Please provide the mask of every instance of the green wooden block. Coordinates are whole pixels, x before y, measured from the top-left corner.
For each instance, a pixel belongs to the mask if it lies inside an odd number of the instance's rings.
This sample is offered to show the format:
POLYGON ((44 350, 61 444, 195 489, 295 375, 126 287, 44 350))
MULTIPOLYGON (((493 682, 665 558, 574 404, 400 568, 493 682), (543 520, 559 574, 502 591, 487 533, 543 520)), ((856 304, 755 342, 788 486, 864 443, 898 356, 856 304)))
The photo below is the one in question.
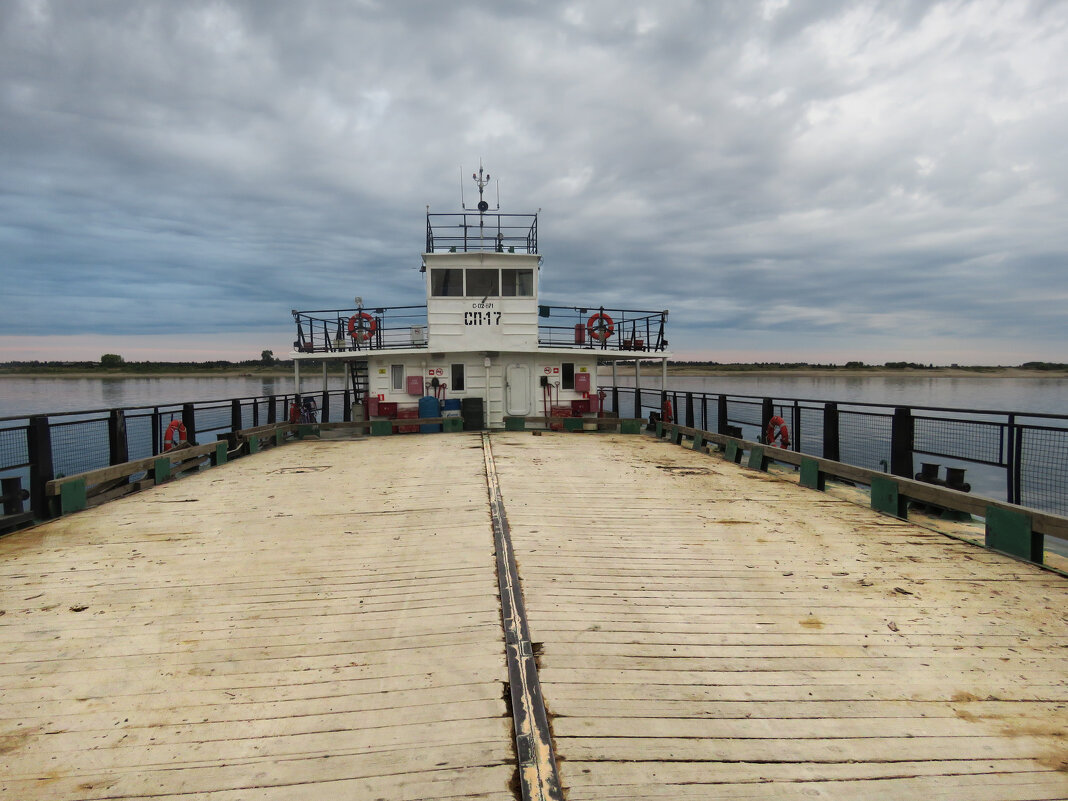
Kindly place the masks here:
POLYGON ((621 434, 640 434, 641 428, 641 421, 634 419, 626 419, 621 421, 621 434))
POLYGON ((766 471, 768 466, 768 459, 765 455, 763 446, 755 445, 750 452, 748 462, 748 467, 762 471, 766 471))
POLYGON ((664 434, 664 425, 662 421, 658 420, 656 423, 656 436, 659 438, 663 438, 664 434))
POLYGON ((254 454, 259 452, 260 448, 260 439, 258 435, 253 435, 248 441, 248 449, 250 454, 254 454))
POLYGON ((672 425, 671 430, 671 436, 672 440, 675 444, 682 445, 682 436, 677 425, 672 425))
POLYGON ((447 433, 453 433, 462 432, 463 428, 463 419, 460 417, 445 417, 443 424, 443 431, 447 433))
POLYGON ((900 495, 897 482, 891 478, 876 476, 871 479, 871 508, 878 511, 903 519, 907 519, 907 499, 900 495))
POLYGON ((216 447, 214 452, 211 456, 212 465, 216 466, 221 465, 226 463, 228 458, 227 449, 227 442, 221 441, 216 443, 216 447))
POLYGON ((697 451, 701 451, 703 447, 704 440, 702 435, 699 433, 694 436, 693 443, 693 450, 697 451))
POLYGON ((83 510, 87 508, 87 491, 86 484, 84 479, 77 480, 68 482, 61 485, 60 490, 61 514, 66 514, 83 510))
POLYGON ((1025 559, 1041 565, 1044 559, 1044 534, 1032 532, 1030 516, 1024 513, 990 506, 986 509, 985 543, 987 547, 1025 559))
POLYGON ((563 425, 564 423, 564 430, 572 432, 583 430, 583 420, 580 418, 564 418, 563 425))
POLYGON ((276 429, 275 434, 275 441, 276 445, 281 445, 285 443, 285 434, 284 430, 280 429, 276 429))
POLYGON ((318 430, 316 426, 309 424, 298 425, 297 434, 298 438, 302 439, 306 437, 313 436, 318 434, 318 430))
POLYGON ((382 436, 391 435, 393 432, 392 422, 388 420, 372 420, 370 432, 371 436, 382 436))
POLYGON ((171 463, 169 458, 164 457, 156 459, 154 463, 153 474, 155 484, 159 484, 169 479, 171 475, 171 463))
POLYGON ((525 430, 526 421, 524 417, 506 417, 505 420, 506 430, 511 431, 521 431, 525 430))
POLYGON ((824 491, 826 487, 826 477, 824 473, 820 471, 816 460, 807 457, 803 457, 801 462, 800 471, 800 485, 820 491, 824 491))
POLYGON ((731 440, 727 443, 724 456, 726 460, 730 461, 736 464, 740 463, 743 452, 736 441, 731 440))

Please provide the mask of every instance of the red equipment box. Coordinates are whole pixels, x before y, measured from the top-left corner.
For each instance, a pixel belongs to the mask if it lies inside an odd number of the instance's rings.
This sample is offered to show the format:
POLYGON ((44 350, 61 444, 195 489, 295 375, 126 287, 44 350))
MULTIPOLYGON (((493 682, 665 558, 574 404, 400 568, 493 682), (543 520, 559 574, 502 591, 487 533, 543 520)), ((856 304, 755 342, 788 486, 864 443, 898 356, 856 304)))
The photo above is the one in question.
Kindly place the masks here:
MULTIPOLYGON (((417 408, 404 408, 398 410, 396 415, 397 419, 418 419, 419 413, 417 408)), ((400 433, 419 433, 419 425, 399 425, 396 430, 400 433)))
POLYGON ((584 324, 580 323, 575 325, 574 334, 575 344, 580 345, 585 344, 585 339, 586 329, 584 324))
POLYGON ((578 399, 570 402, 572 416, 578 416, 587 413, 591 411, 589 399, 578 399))
POLYGON ((394 419, 397 417, 398 405, 396 402, 386 402, 380 401, 378 404, 378 416, 394 419))
MULTIPOLYGON (((550 411, 550 417, 572 417, 572 411, 570 406, 551 406, 550 411)), ((550 424, 550 429, 556 431, 563 431, 563 422, 554 422, 550 424)))
POLYGON ((577 392, 590 392, 591 380, 591 373, 577 372, 574 375, 574 390, 577 392))
POLYGON ((380 402, 377 397, 372 397, 365 398, 366 416, 368 418, 379 416, 379 406, 380 402))
POLYGON ((406 377, 406 384, 407 394, 422 397, 424 390, 423 378, 419 375, 411 375, 406 377))

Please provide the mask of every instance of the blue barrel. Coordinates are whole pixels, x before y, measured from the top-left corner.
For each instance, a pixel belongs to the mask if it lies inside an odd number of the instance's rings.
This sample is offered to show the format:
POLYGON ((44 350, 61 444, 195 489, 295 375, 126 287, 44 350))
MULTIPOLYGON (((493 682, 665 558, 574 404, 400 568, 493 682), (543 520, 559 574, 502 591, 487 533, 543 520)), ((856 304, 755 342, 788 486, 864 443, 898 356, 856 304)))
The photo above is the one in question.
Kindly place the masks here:
MULTIPOLYGON (((419 399, 418 411, 421 418, 430 418, 442 416, 440 403, 437 398, 430 396, 425 396, 419 399)), ((441 424, 422 424, 420 427, 420 433, 433 433, 440 432, 442 428, 441 424)))
POLYGON ((457 398, 453 398, 444 400, 444 408, 445 412, 453 411, 457 413, 461 412, 461 399, 457 398))

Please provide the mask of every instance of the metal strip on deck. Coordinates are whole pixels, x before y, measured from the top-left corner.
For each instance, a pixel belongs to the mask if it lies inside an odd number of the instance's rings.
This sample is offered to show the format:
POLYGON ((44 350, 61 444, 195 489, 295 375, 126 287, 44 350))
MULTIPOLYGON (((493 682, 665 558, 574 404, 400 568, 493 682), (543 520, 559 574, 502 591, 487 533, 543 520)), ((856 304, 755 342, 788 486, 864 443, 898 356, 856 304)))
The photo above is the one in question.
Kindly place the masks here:
POLYGON ((547 716, 542 695, 523 602, 522 590, 511 541, 508 520, 498 482, 490 435, 482 434, 489 501, 496 549, 502 623, 505 635, 516 746, 522 795, 525 801, 559 801, 563 799, 547 716))

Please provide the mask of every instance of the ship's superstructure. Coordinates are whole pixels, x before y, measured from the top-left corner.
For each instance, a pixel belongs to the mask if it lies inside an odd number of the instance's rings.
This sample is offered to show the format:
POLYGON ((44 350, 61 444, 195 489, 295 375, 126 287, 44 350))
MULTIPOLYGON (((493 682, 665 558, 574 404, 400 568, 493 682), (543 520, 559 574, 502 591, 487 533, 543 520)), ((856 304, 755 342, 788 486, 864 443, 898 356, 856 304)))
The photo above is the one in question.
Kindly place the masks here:
POLYGON ((465 422, 493 428, 503 427, 505 416, 596 416, 602 408, 597 379, 597 364, 624 361, 669 360, 665 335, 667 311, 629 310, 599 306, 550 306, 539 300, 541 257, 538 251, 538 214, 505 214, 491 209, 482 196, 488 178, 481 169, 473 176, 481 192, 477 209, 453 214, 427 214, 426 244, 420 271, 425 279, 425 306, 375 307, 357 298, 355 308, 292 312, 298 329, 293 351, 299 392, 301 364, 337 361, 344 362, 356 403, 371 417, 432 416, 424 398, 448 403, 446 408, 462 403, 465 422))

